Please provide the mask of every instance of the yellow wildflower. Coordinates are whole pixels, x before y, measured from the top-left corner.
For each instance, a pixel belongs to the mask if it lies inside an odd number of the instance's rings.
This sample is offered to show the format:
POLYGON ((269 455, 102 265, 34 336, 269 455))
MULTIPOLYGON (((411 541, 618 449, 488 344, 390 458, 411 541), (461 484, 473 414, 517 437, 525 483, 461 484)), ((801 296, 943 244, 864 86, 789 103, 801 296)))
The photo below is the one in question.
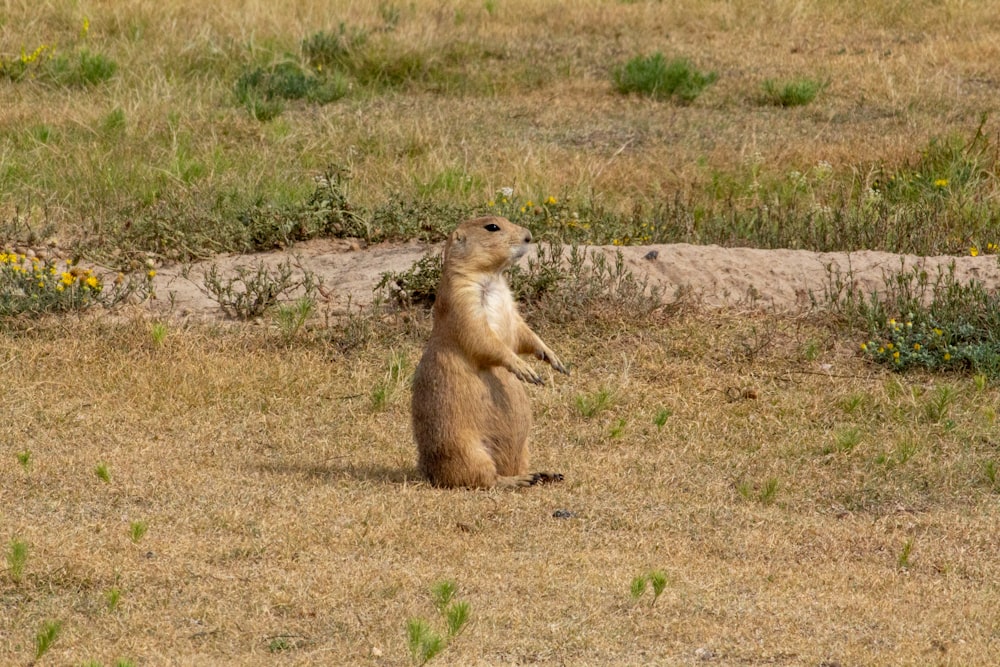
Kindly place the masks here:
POLYGON ((887 349, 891 350, 894 348, 894 344, 890 342, 886 344, 887 349))
POLYGON ((885 348, 883 347, 879 347, 877 351, 878 354, 884 354, 885 350, 885 348))
POLYGON ((156 271, 154 270, 150 270, 147 272, 147 276, 149 279, 153 279, 156 275, 156 271))
POLYGON ((947 187, 949 183, 948 179, 943 178, 939 178, 934 181, 934 186, 939 188, 943 188, 947 187))
POLYGON ((943 334, 943 330, 939 328, 934 328, 933 331, 937 336, 942 336, 943 334))
POLYGON ((495 206, 495 202, 492 200, 490 200, 487 205, 491 208, 495 206))
POLYGON ((557 203, 557 199, 553 196, 549 196, 546 201, 545 203, 548 205, 553 205, 557 203))
POLYGON ((946 352, 943 356, 943 360, 946 361, 950 360, 951 358, 951 354, 946 352))
POLYGON ((913 348, 915 351, 919 351, 921 348, 921 344, 919 343, 914 343, 913 348))
POLYGON ((970 248, 970 254, 973 258, 974 257, 978 256, 979 252, 977 248, 978 247, 973 246, 971 247, 970 248))
POLYGON ((89 31, 90 22, 88 17, 84 17, 82 26, 81 31, 81 37, 86 37, 89 31))
POLYGON ((87 278, 85 282, 86 286, 90 287, 95 289, 99 287, 99 281, 97 277, 92 275, 87 278))
POLYGON ((860 349, 863 351, 867 351, 868 349, 867 344, 865 343, 861 343, 860 345, 860 349))
POLYGON ((62 272, 61 275, 61 283, 68 286, 72 284, 74 280, 74 276, 68 272, 62 272))
POLYGON ((525 206, 529 208, 533 206, 533 202, 530 200, 526 202, 525 206))

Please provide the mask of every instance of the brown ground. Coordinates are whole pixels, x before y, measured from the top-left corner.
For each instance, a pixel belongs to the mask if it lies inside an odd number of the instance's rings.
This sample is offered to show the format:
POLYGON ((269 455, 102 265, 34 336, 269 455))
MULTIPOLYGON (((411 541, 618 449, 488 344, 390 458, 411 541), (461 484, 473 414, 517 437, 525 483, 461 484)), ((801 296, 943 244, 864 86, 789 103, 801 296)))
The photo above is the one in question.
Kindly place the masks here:
MULTIPOLYGON (((689 288, 704 306, 715 307, 738 305, 762 307, 780 312, 801 310, 811 305, 810 293, 821 299, 830 282, 831 272, 850 276, 865 293, 882 288, 884 276, 919 264, 932 276, 954 264, 957 278, 964 282, 973 278, 992 288, 1000 285, 1000 266, 994 256, 930 257, 903 256, 881 252, 821 253, 799 250, 767 250, 674 244, 621 247, 629 269, 638 277, 647 277, 650 284, 662 286, 669 299, 680 288, 689 288)), ((210 318, 220 313, 218 304, 198 288, 204 269, 214 261, 224 273, 239 265, 254 265, 260 260, 273 267, 292 257, 298 258, 300 266, 322 278, 332 308, 370 303, 373 289, 383 273, 404 271, 425 254, 440 248, 415 242, 377 245, 361 249, 357 242, 341 240, 318 240, 296 245, 293 250, 258 254, 221 256, 202 264, 195 264, 185 278, 182 266, 165 267, 157 272, 156 290, 159 297, 158 310, 173 308, 176 314, 210 318)), ((592 249, 613 256, 617 248, 606 246, 592 249)))
MULTIPOLYGON (((7 553, 16 539, 29 547, 22 576, 0 569, 0 665, 32 665, 35 636, 46 621, 59 620, 63 631, 38 665, 131 664, 141 665, 412 665, 404 633, 408 619, 421 618, 442 629, 428 590, 448 578, 471 607, 472 621, 434 665, 991 665, 1000 646, 999 487, 984 474, 997 460, 996 413, 1000 390, 966 376, 891 373, 860 358, 857 342, 805 317, 774 316, 733 307, 683 312, 663 322, 549 324, 542 334, 573 369, 532 389, 534 466, 566 474, 565 483, 509 493, 432 490, 418 476, 409 424, 409 377, 421 354, 422 336, 386 336, 345 354, 316 338, 285 345, 266 327, 216 327, 170 318, 165 339, 156 344, 147 318, 52 318, 26 331, 0 332, 0 366, 8 389, 0 393, 0 544, 7 553), (660 599, 630 597, 630 581, 652 570, 661 570, 669 581, 660 599), (137 523, 149 528, 141 540, 129 537, 137 523), (603 409, 584 412, 602 396, 603 409), (30 451, 29 467, 16 461, 30 451)), ((709 303, 740 302, 750 285, 778 307, 799 305, 798 291, 822 288, 826 262, 843 256, 661 245, 657 261, 642 260, 649 248, 624 248, 630 263, 671 284, 691 284, 709 303)), ((333 301, 366 296, 381 271, 406 269, 426 248, 411 244, 350 251, 328 240, 295 247, 303 262, 326 278, 333 301)), ((172 268, 160 267, 158 309, 169 305, 213 320, 217 310, 172 268)), ((875 277, 898 266, 893 255, 852 254, 854 272, 875 277)), ((996 258, 956 258, 957 272, 997 283, 996 258)))

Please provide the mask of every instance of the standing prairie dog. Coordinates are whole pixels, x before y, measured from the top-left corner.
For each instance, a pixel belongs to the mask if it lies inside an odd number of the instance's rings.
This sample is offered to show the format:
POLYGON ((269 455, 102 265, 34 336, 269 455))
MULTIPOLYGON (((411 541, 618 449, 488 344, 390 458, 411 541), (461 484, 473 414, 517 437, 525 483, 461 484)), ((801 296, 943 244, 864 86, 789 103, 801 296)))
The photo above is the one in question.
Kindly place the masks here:
POLYGON ((421 470, 435 486, 484 488, 498 486, 516 487, 563 479, 561 474, 529 473, 527 440, 532 421, 531 408, 521 381, 543 384, 543 380, 520 354, 532 353, 560 372, 569 373, 549 347, 531 330, 519 314, 502 272, 525 253, 532 238, 529 231, 501 217, 483 217, 461 223, 450 236, 445 246, 442 273, 434 304, 432 333, 413 378, 412 421, 421 470))

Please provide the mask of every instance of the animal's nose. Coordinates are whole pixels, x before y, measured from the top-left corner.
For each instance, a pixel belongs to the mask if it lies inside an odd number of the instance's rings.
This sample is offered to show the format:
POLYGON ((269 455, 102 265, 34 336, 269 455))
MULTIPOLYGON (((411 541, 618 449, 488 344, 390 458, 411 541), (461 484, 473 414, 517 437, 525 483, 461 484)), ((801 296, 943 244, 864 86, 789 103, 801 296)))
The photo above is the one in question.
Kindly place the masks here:
POLYGON ((531 232, 526 230, 524 238, 524 242, 527 243, 531 243, 532 241, 532 237, 531 232))

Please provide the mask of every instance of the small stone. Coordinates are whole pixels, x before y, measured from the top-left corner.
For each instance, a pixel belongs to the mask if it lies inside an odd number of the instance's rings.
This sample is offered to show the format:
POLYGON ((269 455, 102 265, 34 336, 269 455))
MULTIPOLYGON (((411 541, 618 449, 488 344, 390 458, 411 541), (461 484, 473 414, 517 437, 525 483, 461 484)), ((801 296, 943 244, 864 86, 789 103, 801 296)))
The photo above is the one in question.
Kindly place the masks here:
POLYGON ((652 261, 658 259, 658 251, 656 250, 650 250, 644 257, 644 259, 652 261))
POLYGON ((576 518, 576 513, 572 511, 565 509, 557 509, 552 513, 553 518, 562 519, 576 518))

